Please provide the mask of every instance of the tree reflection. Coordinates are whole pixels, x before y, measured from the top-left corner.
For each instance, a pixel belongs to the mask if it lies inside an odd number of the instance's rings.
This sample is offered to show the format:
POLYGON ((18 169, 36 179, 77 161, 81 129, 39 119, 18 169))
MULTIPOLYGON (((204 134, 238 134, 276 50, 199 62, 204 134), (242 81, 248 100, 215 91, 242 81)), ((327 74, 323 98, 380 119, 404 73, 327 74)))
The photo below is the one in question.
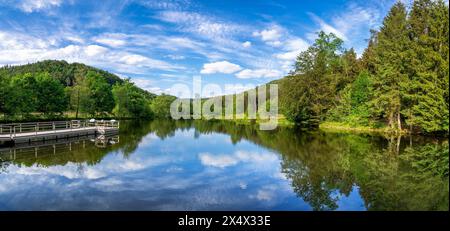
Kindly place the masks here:
POLYGON ((280 154, 282 172, 289 180, 295 193, 315 210, 334 210, 338 208, 338 201, 344 196, 348 196, 356 187, 367 210, 448 210, 449 198, 449 161, 448 140, 433 139, 420 137, 385 137, 373 135, 315 132, 306 132, 298 129, 279 127, 273 131, 260 131, 257 124, 238 125, 231 121, 155 120, 153 121, 121 121, 120 142, 102 149, 97 148, 93 145, 86 145, 86 141, 72 142, 70 151, 58 151, 55 156, 53 149, 40 149, 38 155, 24 153, 12 161, 0 161, 0 172, 6 170, 10 164, 29 166, 36 164, 41 166, 64 165, 69 162, 95 164, 101 161, 110 152, 120 152, 126 157, 133 154, 146 135, 153 134, 163 140, 174 136, 176 132, 194 129, 194 137, 197 138, 203 134, 219 133, 229 135, 233 144, 246 140, 280 154))

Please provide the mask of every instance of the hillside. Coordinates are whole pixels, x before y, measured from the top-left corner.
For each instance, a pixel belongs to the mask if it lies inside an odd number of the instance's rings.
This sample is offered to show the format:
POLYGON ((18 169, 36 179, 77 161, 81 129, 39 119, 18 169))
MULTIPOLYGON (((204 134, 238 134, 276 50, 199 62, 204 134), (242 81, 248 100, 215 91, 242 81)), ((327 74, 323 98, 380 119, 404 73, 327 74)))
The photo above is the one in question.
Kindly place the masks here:
MULTIPOLYGON (((113 85, 117 83, 122 83, 125 81, 116 75, 100 69, 80 63, 69 63, 63 60, 45 60, 39 62, 22 65, 14 66, 8 66, 0 67, 0 75, 3 76, 12 77, 18 75, 22 75, 28 73, 34 74, 39 73, 48 73, 52 77, 58 80, 62 84, 67 87, 71 87, 75 85, 76 77, 79 76, 85 76, 90 71, 97 73, 105 79, 108 84, 113 85)), ((155 97, 155 94, 139 88, 140 92, 146 95, 147 98, 151 99, 155 97)))
POLYGON ((141 118, 168 117, 168 107, 175 97, 166 95, 159 96, 138 87, 129 79, 123 79, 109 72, 80 63, 69 63, 65 61, 47 60, 25 65, 0 67, 0 118, 3 122, 63 119, 73 119, 99 117, 106 118, 141 118))

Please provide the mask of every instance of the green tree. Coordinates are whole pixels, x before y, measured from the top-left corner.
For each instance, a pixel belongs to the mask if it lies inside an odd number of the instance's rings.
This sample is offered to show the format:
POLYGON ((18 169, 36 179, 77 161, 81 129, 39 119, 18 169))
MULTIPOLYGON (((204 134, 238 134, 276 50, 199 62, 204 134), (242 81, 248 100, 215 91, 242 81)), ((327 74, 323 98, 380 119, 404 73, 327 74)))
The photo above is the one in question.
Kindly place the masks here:
POLYGON ((57 80, 51 77, 50 77, 48 73, 40 73, 36 75, 36 98, 37 108, 36 106, 37 111, 46 114, 62 113, 67 107, 67 99, 65 94, 63 85, 57 80))
POLYGON ((405 90, 403 87, 408 80, 408 76, 405 69, 406 57, 405 51, 408 49, 407 14, 405 7, 401 2, 397 2, 392 8, 384 20, 381 29, 377 36, 377 43, 375 47, 375 53, 376 59, 375 67, 376 67, 373 84, 374 88, 374 96, 371 103, 374 115, 387 119, 388 124, 391 129, 402 129, 401 114, 403 94, 405 90))
POLYGON ((143 117, 151 117, 152 114, 150 108, 150 103, 141 92, 139 92, 137 87, 133 83, 126 79, 122 84, 118 84, 114 85, 112 90, 115 102, 115 106, 113 110, 113 113, 121 117, 132 117, 136 118, 143 117))
POLYGON ((7 97, 5 101, 5 110, 6 114, 13 115, 19 114, 23 117, 28 116, 32 112, 36 111, 37 102, 36 87, 37 86, 36 79, 29 73, 22 75, 18 75, 12 78, 9 84, 9 89, 7 93, 7 97))
POLYGON ((172 96, 163 94, 161 95, 156 97, 151 103, 150 107, 155 117, 160 118, 170 118, 171 116, 170 111, 170 107, 171 103, 177 98, 174 96, 172 96))
POLYGON ((6 109, 5 108, 5 103, 7 99, 7 94, 9 86, 9 82, 7 81, 5 76, 1 74, 0 75, 0 113, 4 114, 6 109))
POLYGON ((283 94, 280 98, 282 110, 287 118, 303 125, 312 126, 317 126, 320 121, 324 119, 327 111, 332 105, 336 89, 336 85, 341 78, 339 70, 342 70, 342 60, 339 53, 343 52, 342 45, 343 41, 331 33, 327 34, 323 32, 319 32, 315 43, 305 51, 300 53, 295 64, 295 69, 290 77, 281 86, 283 90, 283 94))
POLYGON ((85 112, 89 113, 91 115, 95 115, 99 113, 103 113, 102 114, 111 112, 114 106, 114 99, 112 93, 111 87, 102 76, 98 73, 93 71, 89 71, 86 76, 87 85, 88 89, 88 93, 87 97, 82 97, 80 100, 80 109, 85 112))
POLYGON ((414 126, 427 132, 448 131, 449 127, 449 98, 448 94, 449 82, 449 51, 448 47, 449 29, 449 15, 448 6, 442 1, 422 0, 418 0, 414 2, 408 23, 409 27, 409 34, 411 38, 411 46, 408 50, 408 68, 410 80, 406 85, 408 90, 405 97, 408 105, 403 111, 404 115, 408 118, 406 121, 412 131, 414 126))
POLYGON ((77 75, 73 87, 66 87, 66 93, 70 99, 70 109, 75 110, 75 117, 78 118, 80 112, 84 111, 83 105, 89 103, 89 87, 87 79, 83 76, 81 75, 77 75))

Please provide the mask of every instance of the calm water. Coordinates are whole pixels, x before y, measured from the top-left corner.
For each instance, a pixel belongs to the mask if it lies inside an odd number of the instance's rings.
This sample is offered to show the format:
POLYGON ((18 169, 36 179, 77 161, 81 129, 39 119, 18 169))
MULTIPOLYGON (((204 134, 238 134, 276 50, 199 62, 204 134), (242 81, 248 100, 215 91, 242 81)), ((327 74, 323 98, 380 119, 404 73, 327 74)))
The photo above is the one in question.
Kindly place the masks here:
POLYGON ((317 132, 307 133, 294 129, 281 128, 270 132, 257 130, 258 126, 240 126, 223 122, 181 121, 154 121, 150 122, 122 121, 120 135, 101 139, 88 137, 10 148, 0 147, 0 210, 449 210, 448 140, 439 140, 416 137, 386 137, 350 134, 317 132))

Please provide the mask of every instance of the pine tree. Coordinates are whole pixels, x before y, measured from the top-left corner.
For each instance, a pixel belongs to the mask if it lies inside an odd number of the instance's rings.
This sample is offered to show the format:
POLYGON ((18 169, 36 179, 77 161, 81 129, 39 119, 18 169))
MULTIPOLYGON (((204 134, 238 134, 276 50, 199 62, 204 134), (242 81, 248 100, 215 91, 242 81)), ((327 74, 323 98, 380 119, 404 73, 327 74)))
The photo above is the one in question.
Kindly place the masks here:
POLYGON ((407 13, 405 7, 401 2, 397 2, 392 8, 384 20, 381 29, 377 36, 377 43, 374 49, 375 55, 375 72, 373 84, 374 96, 371 104, 374 114, 383 118, 387 119, 390 129, 402 129, 401 115, 402 103, 402 95, 404 90, 402 84, 408 81, 408 77, 405 68, 405 57, 408 44, 407 23, 407 13))
POLYGON ((374 50, 377 43, 377 39, 378 31, 371 29, 373 30, 370 30, 371 35, 368 41, 368 45, 366 49, 364 51, 361 58, 360 63, 362 69, 366 70, 371 74, 375 74, 375 54, 374 50))
POLYGON ((410 79, 406 96, 409 106, 403 113, 408 117, 407 122, 411 127, 417 127, 427 132, 446 131, 449 127, 449 109, 448 86, 449 71, 448 26, 449 28, 448 6, 442 1, 422 0, 418 0, 414 2, 408 23, 411 41, 411 46, 409 50, 408 68, 410 79))

